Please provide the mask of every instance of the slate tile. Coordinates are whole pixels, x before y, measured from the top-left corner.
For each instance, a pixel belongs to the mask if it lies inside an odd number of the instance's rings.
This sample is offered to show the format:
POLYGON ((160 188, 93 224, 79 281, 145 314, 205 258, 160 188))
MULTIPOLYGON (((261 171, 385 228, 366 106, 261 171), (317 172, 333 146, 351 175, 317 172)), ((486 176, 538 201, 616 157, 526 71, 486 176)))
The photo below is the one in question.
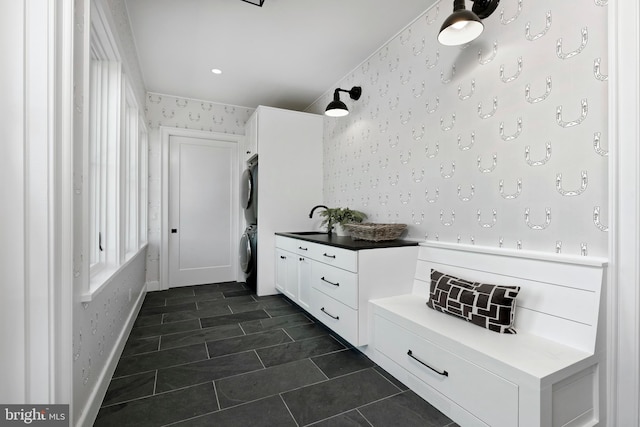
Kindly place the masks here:
POLYGON ((189 286, 185 287, 171 288, 167 290, 167 298, 171 298, 189 296, 193 296, 195 295, 194 290, 192 286, 189 286))
POLYGON ((247 352, 213 358, 196 362, 158 370, 156 385, 156 393, 210 381, 256 370, 264 368, 254 351, 247 351, 247 352))
POLYGON ((256 350, 256 351, 266 367, 282 364, 302 359, 320 355, 344 349, 342 345, 334 339, 329 336, 320 337, 308 339, 256 350))
POLYGON ((101 408, 93 427, 111 427, 115 426, 122 427, 159 426, 168 424, 219 410, 212 382, 197 386, 136 400, 101 408))
POLYGON ((190 303, 173 305, 170 306, 144 307, 140 309, 139 316, 144 316, 176 312, 181 311, 195 310, 197 309, 195 301, 190 303))
POLYGON ((235 427, 298 427, 279 395, 267 398, 234 407, 182 422, 175 425, 181 427, 210 427, 214 426, 235 427))
POLYGON ((220 315, 231 314, 231 310, 229 309, 227 305, 220 305, 220 306, 212 308, 205 310, 196 310, 184 311, 173 313, 167 313, 163 315, 163 323, 171 323, 184 321, 189 320, 199 320, 200 318, 211 317, 220 315))
POLYGON ((192 287, 196 295, 201 295, 213 292, 229 291, 236 290, 245 290, 249 288, 242 282, 220 282, 222 283, 213 284, 199 285, 192 287))
POLYGON ((198 319, 151 326, 140 327, 132 329, 129 336, 129 339, 136 339, 157 336, 167 334, 187 331, 192 330, 200 329, 200 323, 198 319))
POLYGON ((241 304, 229 304, 229 308, 231 309, 233 313, 237 313, 249 311, 253 311, 261 309, 269 309, 273 308, 288 307, 292 305, 286 301, 279 299, 281 300, 268 300, 264 301, 256 302, 255 301, 241 304))
POLYGON ((401 390, 404 391, 409 390, 409 387, 408 387, 403 383, 394 377, 389 373, 382 368, 376 365, 374 369, 401 390))
POLYGON ((241 313, 225 315, 203 318, 199 319, 203 328, 205 328, 227 324, 237 323, 241 323, 246 321, 262 319, 269 317, 264 310, 260 310, 256 311, 253 311, 241 313))
POLYGON ((300 313, 287 316, 263 319, 252 321, 244 322, 240 324, 243 330, 248 334, 269 330, 294 326, 304 324, 311 324, 311 321, 304 315, 300 313))
POLYGON ((294 314, 303 312, 302 308, 292 305, 276 307, 265 309, 271 317, 276 317, 294 314))
POLYGON ((249 296, 253 293, 252 291, 248 289, 243 289, 245 290, 231 290, 223 291, 224 296, 227 297, 243 296, 245 295, 249 296))
POLYGON ((359 351, 352 349, 348 349, 346 350, 315 357, 311 359, 323 372, 328 378, 333 378, 375 366, 375 364, 367 357, 359 351))
POLYGON ((121 358, 117 366, 114 374, 114 378, 158 369, 161 368, 207 359, 207 352, 204 344, 199 344, 190 346, 180 347, 173 349, 135 355, 121 358))
POLYGON ((138 317, 134 323, 133 328, 135 328, 147 326, 159 325, 162 323, 162 319, 163 315, 161 314, 156 314, 158 315, 153 315, 138 317))
POLYGON ((184 304, 193 302, 224 299, 224 297, 220 291, 215 292, 207 293, 203 295, 189 296, 175 297, 166 299, 166 305, 168 306, 173 305, 184 304))
POLYGON ((147 396, 153 395, 156 375, 155 371, 148 372, 114 379, 110 382, 101 406, 106 406, 131 400, 147 396))
POLYGON ((219 380, 215 382, 218 397, 221 408, 226 408, 302 387, 326 380, 324 374, 308 359, 298 361, 227 378, 219 380))
POLYGON ((160 348, 161 350, 212 341, 237 336, 244 335, 242 328, 237 324, 229 324, 216 327, 166 335, 160 336, 160 348))
POLYGON ((309 324, 293 327, 288 327, 284 329, 290 337, 296 341, 322 336, 329 336, 329 331, 324 327, 315 323, 311 323, 313 324, 309 324))
POLYGON ((442 413, 430 404, 411 391, 407 391, 395 396, 359 408, 360 412, 375 426, 400 425, 404 427, 440 427, 449 425, 452 421, 442 413))
POLYGON ((232 304, 252 303, 256 301, 249 295, 241 295, 232 297, 213 300, 203 300, 198 302, 197 306, 199 310, 205 310, 222 307, 227 307, 232 304))
MULTIPOLYGON (((305 425, 325 419, 333 416, 396 394, 400 391, 373 369, 367 369, 320 383, 282 394, 284 401, 299 425, 305 425)), ((401 425, 396 423, 387 425, 401 425)))
MULTIPOLYGON (((356 409, 351 411, 347 412, 325 420, 309 425, 315 427, 371 427, 371 425, 356 409)), ((381 427, 387 427, 385 426, 378 426, 381 427)))
POLYGON ((274 330, 254 334, 246 335, 225 339, 215 341, 207 343, 207 347, 209 352, 209 356, 213 357, 236 353, 252 349, 259 349, 293 341, 281 330, 274 330))
POLYGON ((153 338, 133 339, 128 339, 128 340, 123 350, 121 357, 131 356, 131 355, 151 352, 159 350, 160 341, 160 337, 151 337, 153 338))

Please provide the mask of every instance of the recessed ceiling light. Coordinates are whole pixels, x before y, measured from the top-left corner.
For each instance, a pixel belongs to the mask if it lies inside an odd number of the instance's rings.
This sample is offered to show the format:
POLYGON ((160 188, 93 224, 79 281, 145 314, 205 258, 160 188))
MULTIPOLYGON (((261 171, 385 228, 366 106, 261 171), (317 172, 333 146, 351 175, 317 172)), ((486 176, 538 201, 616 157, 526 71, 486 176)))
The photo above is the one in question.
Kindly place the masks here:
POLYGON ((217 68, 213 68, 212 70, 211 68, 211 72, 216 75, 218 75, 222 74, 222 70, 221 70, 217 68))

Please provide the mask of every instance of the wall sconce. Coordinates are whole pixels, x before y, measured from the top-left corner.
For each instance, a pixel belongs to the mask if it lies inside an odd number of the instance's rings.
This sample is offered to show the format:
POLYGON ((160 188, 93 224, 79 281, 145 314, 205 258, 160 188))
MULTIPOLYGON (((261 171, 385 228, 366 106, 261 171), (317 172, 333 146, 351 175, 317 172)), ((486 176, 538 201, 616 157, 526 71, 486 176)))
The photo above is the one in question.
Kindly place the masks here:
POLYGON ((473 41, 482 33, 484 26, 481 20, 486 18, 492 14, 498 6, 499 0, 475 0, 471 11, 465 9, 465 0, 454 0, 453 13, 443 22, 438 36, 438 40, 441 44, 450 46, 461 45, 473 41))
POLYGON ((339 88, 335 89, 333 101, 328 104, 325 111, 325 115, 332 117, 340 117, 348 115, 349 113, 347 106, 341 101, 340 102, 339 92, 345 92, 349 93, 351 99, 358 100, 361 96, 362 92, 362 88, 359 86, 355 86, 350 90, 341 89, 339 88))

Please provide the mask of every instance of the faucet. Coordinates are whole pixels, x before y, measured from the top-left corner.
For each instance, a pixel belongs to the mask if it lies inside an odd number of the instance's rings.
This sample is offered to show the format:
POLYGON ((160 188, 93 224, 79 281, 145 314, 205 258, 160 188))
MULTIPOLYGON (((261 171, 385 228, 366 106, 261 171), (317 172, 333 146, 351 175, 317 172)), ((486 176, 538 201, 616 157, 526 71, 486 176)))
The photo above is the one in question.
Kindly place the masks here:
POLYGON ((314 213, 316 209, 320 208, 324 208, 326 210, 330 209, 327 206, 323 205, 318 205, 313 207, 309 214, 309 218, 312 218, 313 214, 314 213))

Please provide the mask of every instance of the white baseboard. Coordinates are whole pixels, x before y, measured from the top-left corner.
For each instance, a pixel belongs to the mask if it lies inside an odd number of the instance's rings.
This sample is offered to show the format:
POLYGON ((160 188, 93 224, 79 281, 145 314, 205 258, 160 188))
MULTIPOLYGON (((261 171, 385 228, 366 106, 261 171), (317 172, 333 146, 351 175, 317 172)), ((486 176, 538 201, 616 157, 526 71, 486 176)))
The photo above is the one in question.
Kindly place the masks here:
POLYGON ((149 281, 151 282, 146 282, 146 288, 147 292, 157 291, 161 290, 160 283, 159 281, 149 281))
POLYGON ((98 380, 87 402, 85 407, 75 425, 81 427, 92 427, 94 423, 117 365, 134 323, 137 317, 147 291, 147 284, 145 283, 142 287, 141 291, 136 300, 121 332, 120 333, 103 369, 98 377, 98 380))

